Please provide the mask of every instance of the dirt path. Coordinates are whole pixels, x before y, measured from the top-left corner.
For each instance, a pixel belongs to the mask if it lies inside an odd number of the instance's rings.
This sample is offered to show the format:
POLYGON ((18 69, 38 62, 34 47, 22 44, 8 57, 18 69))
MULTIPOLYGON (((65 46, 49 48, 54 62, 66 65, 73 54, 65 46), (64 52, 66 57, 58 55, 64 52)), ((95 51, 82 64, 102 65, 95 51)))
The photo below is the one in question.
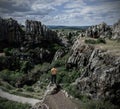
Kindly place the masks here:
POLYGON ((62 91, 60 91, 55 94, 49 95, 49 94, 45 96, 44 100, 40 100, 36 99, 23 97, 7 93, 0 89, 0 97, 5 98, 9 100, 15 101, 18 102, 31 104, 34 108, 35 109, 80 109, 82 108, 78 107, 78 105, 69 98, 64 95, 66 94, 62 91))
POLYGON ((69 99, 71 98, 66 97, 64 93, 61 91, 59 91, 59 92, 53 95, 50 95, 46 96, 45 101, 44 99, 44 103, 48 105, 49 107, 49 109, 80 109, 80 107, 76 106, 78 105, 74 103, 69 99))
POLYGON ((11 94, 8 93, 3 91, 0 89, 0 97, 5 98, 9 100, 15 101, 18 102, 31 104, 33 107, 36 103, 41 102, 40 100, 36 99, 23 97, 11 94))

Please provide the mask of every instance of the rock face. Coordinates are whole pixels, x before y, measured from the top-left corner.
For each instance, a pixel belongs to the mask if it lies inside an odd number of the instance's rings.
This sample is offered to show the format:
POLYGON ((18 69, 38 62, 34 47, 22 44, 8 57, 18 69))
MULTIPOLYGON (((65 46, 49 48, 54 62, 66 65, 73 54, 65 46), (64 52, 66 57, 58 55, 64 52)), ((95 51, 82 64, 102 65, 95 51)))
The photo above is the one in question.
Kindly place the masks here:
POLYGON ((112 33, 113 33, 112 39, 120 39, 120 20, 112 26, 112 31, 113 29, 112 33))
POLYGON ((62 49, 58 49, 55 54, 53 60, 54 61, 55 61, 60 58, 64 56, 67 51, 68 50, 62 49))
POLYGON ((11 19, 13 18, 8 19, 4 19, 0 18, 0 41, 5 41, 11 43, 20 43, 22 38, 23 33, 24 34, 21 28, 20 29, 20 25, 16 22, 18 21, 11 19))
POLYGON ((40 24, 42 23, 38 21, 26 20, 25 25, 26 23, 26 40, 31 41, 35 43, 41 43, 43 41, 55 42, 55 40, 58 44, 59 40, 57 36, 57 33, 56 32, 49 29, 44 25, 40 24))
POLYGON ((77 40, 76 41, 72 47, 71 51, 70 52, 70 56, 67 62, 67 68, 71 68, 74 67, 78 68, 83 67, 87 65, 89 61, 88 59, 90 58, 90 54, 92 53, 93 49, 93 47, 92 46, 84 45, 79 42, 79 39, 77 40))
POLYGON ((120 104, 120 78, 120 57, 113 56, 107 53, 107 51, 92 47, 81 43, 77 40, 73 46, 72 50, 71 55, 68 60, 67 64, 70 64, 73 68, 73 65, 79 69, 81 67, 85 69, 85 70, 81 76, 81 77, 76 80, 75 84, 80 94, 84 94, 87 95, 92 98, 97 99, 102 99, 109 100, 117 105, 120 104))
POLYGON ((109 26, 105 23, 104 22, 102 23, 101 24, 89 27, 86 31, 86 36, 89 37, 96 38, 100 38, 98 37, 102 38, 106 37, 111 38, 112 34, 112 30, 111 30, 110 26, 109 26))

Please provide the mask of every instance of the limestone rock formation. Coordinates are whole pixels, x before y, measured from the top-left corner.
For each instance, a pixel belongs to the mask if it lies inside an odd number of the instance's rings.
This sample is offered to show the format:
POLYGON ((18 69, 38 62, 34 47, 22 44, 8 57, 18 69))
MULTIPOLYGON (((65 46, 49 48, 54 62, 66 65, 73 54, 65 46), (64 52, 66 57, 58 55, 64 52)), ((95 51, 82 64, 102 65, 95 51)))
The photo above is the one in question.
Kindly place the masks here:
POLYGON ((113 29, 112 33, 113 33, 112 39, 120 39, 120 20, 112 26, 112 31, 113 29))
POLYGON ((68 50, 62 49, 58 49, 55 54, 53 60, 54 61, 55 61, 60 58, 64 56, 67 51, 68 50))
POLYGON ((79 40, 77 41, 76 41, 72 48, 72 51, 70 56, 68 60, 68 64, 75 65, 78 69, 82 66, 85 70, 81 76, 82 77, 78 78, 74 84, 76 85, 78 90, 80 94, 84 94, 87 95, 92 98, 97 99, 102 99, 109 100, 115 104, 120 104, 120 78, 120 56, 118 56, 110 55, 107 51, 92 47, 90 45, 82 44, 82 41, 80 44, 79 40))
POLYGON ((13 18, 8 19, 4 19, 0 18, 0 41, 5 41, 11 43, 20 43, 22 39, 22 37, 24 33, 20 27, 20 25, 16 22, 18 21, 11 19, 13 18))
POLYGON ((67 62, 67 68, 71 68, 74 67, 78 68, 83 67, 87 65, 89 61, 90 56, 91 52, 92 54, 93 48, 92 46, 84 45, 81 43, 80 43, 79 39, 77 40, 76 41, 72 47, 71 51, 70 52, 70 56, 67 62))
POLYGON ((111 38, 112 34, 112 32, 111 27, 107 25, 107 24, 103 22, 102 24, 101 22, 101 24, 89 27, 86 31, 86 36, 88 37, 97 38, 101 37, 100 38, 108 37, 106 38, 111 38))
POLYGON ((40 21, 38 21, 26 20, 25 25, 26 23, 26 40, 31 41, 35 43, 41 43, 43 41, 56 42, 54 41, 59 42, 59 40, 57 36, 57 33, 56 32, 49 29, 44 25, 42 25, 40 21))

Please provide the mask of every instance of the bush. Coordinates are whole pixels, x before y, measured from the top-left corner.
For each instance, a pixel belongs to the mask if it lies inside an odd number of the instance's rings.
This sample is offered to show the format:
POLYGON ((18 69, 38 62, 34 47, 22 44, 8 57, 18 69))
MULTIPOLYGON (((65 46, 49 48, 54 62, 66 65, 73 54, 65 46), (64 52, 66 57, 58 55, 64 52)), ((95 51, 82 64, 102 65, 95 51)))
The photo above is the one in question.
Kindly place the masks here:
POLYGON ((5 81, 9 82, 11 85, 15 85, 15 84, 19 78, 21 78, 22 75, 23 77, 23 73, 18 72, 14 71, 10 71, 6 69, 6 70, 1 71, 0 74, 0 78, 5 81))
MULTIPOLYGON (((82 96, 76 86, 72 85, 68 85, 70 84, 66 85, 65 89, 68 93, 69 94, 73 96, 75 98, 79 98, 77 99, 83 100, 84 97, 84 100, 85 102, 85 98, 87 99, 87 97, 85 97, 83 95, 82 96)), ((88 100, 86 100, 86 101, 87 101, 88 100)))
POLYGON ((58 68, 57 82, 60 83, 69 83, 69 84, 73 82, 78 78, 79 78, 81 73, 82 72, 73 70, 68 72, 65 68, 66 67, 62 67, 58 68))
POLYGON ((92 39, 87 39, 86 38, 85 43, 90 44, 100 44, 101 43, 106 44, 106 43, 105 39, 101 38, 96 39, 98 40, 92 39))
POLYGON ((20 64, 21 68, 21 72, 28 73, 28 70, 29 72, 31 68, 33 68, 32 64, 28 61, 22 61, 20 62, 21 66, 20 64))
POLYGON ((98 38, 97 41, 98 45, 100 43, 106 44, 106 42, 104 38, 98 38))
POLYGON ((25 91, 34 92, 34 89, 32 87, 24 85, 26 86, 23 87, 27 90, 25 91))
POLYGON ((90 44, 96 44, 96 41, 91 39, 87 39, 86 38, 85 43, 90 44))
POLYGON ((83 109, 120 109, 118 107, 112 104, 108 101, 92 100, 88 101, 90 102, 86 102, 83 106, 83 109))
POLYGON ((11 101, 10 101, 6 99, 0 98, 0 109, 29 109, 31 106, 28 104, 24 104, 11 101))

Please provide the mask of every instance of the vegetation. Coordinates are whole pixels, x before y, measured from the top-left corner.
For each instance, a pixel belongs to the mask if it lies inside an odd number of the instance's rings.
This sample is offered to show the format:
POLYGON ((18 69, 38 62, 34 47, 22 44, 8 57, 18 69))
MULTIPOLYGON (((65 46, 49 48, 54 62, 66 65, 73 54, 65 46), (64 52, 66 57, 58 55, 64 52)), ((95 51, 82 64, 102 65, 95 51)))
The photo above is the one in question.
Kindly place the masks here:
POLYGON ((88 102, 84 103, 83 108, 84 109, 119 109, 119 107, 112 104, 108 101, 96 100, 89 100, 88 102))
POLYGON ((28 104, 24 104, 11 101, 8 100, 3 98, 0 98, 0 109, 29 109, 31 106, 28 104))
POLYGON ((6 81, 12 85, 15 86, 15 84, 19 78, 21 78, 23 75, 24 74, 17 71, 11 71, 7 69, 0 72, 0 78, 4 81, 6 81))
POLYGON ((106 43, 105 39, 101 38, 97 38, 99 39, 87 39, 86 38, 85 43, 90 44, 100 44, 101 43, 106 44, 106 43))

